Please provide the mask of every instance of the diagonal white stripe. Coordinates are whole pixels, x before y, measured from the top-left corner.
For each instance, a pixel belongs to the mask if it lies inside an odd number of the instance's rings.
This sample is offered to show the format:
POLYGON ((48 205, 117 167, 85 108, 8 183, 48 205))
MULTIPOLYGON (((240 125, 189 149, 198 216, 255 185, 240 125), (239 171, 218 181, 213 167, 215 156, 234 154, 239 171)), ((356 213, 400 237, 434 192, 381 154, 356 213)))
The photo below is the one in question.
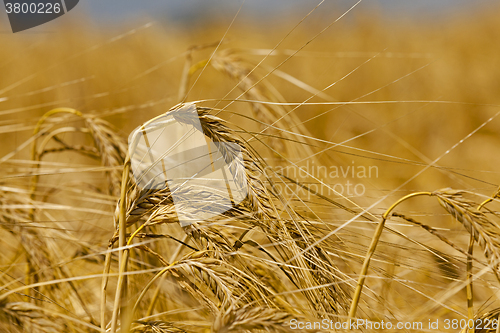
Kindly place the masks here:
POLYGON ((68 12, 67 9, 65 2, 65 0, 61 0, 62 6, 65 14, 66 13, 68 12))

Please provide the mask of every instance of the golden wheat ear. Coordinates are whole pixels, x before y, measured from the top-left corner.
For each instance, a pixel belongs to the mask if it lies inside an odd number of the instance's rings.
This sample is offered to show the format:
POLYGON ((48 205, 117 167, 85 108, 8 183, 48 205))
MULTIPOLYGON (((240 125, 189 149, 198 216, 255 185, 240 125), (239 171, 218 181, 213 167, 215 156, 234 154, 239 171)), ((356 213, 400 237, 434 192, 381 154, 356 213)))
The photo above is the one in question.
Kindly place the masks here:
POLYGON ((474 239, 482 248, 490 266, 499 279, 500 251, 500 229, 498 225, 481 212, 476 209, 477 203, 465 197, 466 192, 457 190, 446 189, 434 192, 442 207, 459 222, 460 222, 474 239))

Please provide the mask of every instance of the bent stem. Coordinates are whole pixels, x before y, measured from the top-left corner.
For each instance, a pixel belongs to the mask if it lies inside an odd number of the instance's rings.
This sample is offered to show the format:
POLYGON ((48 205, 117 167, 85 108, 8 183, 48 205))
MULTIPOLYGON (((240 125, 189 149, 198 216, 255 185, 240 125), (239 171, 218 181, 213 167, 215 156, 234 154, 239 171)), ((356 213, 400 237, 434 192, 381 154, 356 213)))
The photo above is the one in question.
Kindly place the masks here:
POLYGON ((378 225, 364 260, 363 264, 355 291, 352 301, 350 309, 348 318, 352 319, 355 317, 359 301, 370 263, 371 258, 374 253, 384 228, 385 222, 392 211, 395 207, 404 201, 410 198, 418 196, 431 196, 435 195, 431 192, 417 192, 408 195, 400 199, 391 206, 389 208, 383 215, 381 220, 378 225))
MULTIPOLYGON (((83 115, 82 113, 74 109, 70 108, 56 108, 45 113, 39 120, 35 127, 33 132, 34 138, 39 134, 41 127, 46 120, 50 117, 56 114, 61 113, 70 113, 82 117, 83 115)), ((39 177, 35 171, 35 175, 31 179, 30 194, 30 198, 33 202, 35 195, 36 189, 39 177)), ((37 153, 37 142, 35 138, 32 145, 31 152, 31 160, 34 162, 39 162, 39 156, 37 153)), ((34 207, 31 207, 29 215, 32 221, 34 217, 34 207)), ((40 164, 36 163, 36 167, 38 168, 40 164)))
MULTIPOLYGON (((34 162, 39 162, 41 156, 37 152, 37 142, 36 138, 40 131, 41 127, 46 120, 53 115, 59 113, 70 113, 81 117, 83 114, 75 109, 69 108, 56 108, 45 113, 39 120, 34 129, 33 134, 34 138, 32 147, 31 148, 31 160, 34 162)), ((30 190, 29 188, 30 198, 31 202, 33 203, 36 191, 39 178, 38 173, 39 163, 35 163, 36 171, 31 179, 30 190)), ((28 261, 26 269, 27 274, 26 275, 25 282, 28 287, 31 283, 31 277, 34 271, 35 271, 32 265, 29 261, 29 256, 27 255, 28 261)), ((34 218, 35 208, 33 204, 29 211, 29 217, 30 221, 34 222, 34 218)), ((30 288, 26 288, 26 296, 31 294, 30 288)), ((30 300, 32 299, 28 297, 30 300)))
MULTIPOLYGON (((174 266, 179 262, 173 262, 155 275, 144 288, 141 293, 137 299, 132 311, 132 315, 136 311, 139 304, 149 289, 157 279, 163 276, 163 274, 170 270, 173 266, 174 266)), ((145 316, 147 316, 151 315, 150 314, 148 309, 148 314, 145 316)))
MULTIPOLYGON (((160 282, 154 294, 146 314, 146 317, 149 317, 152 313, 154 309, 155 304, 159 295, 160 291, 161 284, 165 277, 164 273, 171 269, 174 265, 178 263, 178 261, 174 261, 176 257, 177 257, 181 250, 183 245, 179 244, 177 248, 173 254, 170 261, 173 262, 167 266, 153 277, 151 280, 142 291, 140 295, 137 299, 132 311, 132 315, 134 314, 140 302, 143 298, 148 290, 157 279, 161 277, 160 282)), ((188 235, 185 235, 182 241, 186 242, 189 237, 188 235)), ((138 229, 138 230, 142 229, 142 226, 138 229)), ((131 238, 137 234, 136 232, 131 238)))
POLYGON ((483 206, 492 201, 496 198, 498 198, 500 194, 500 187, 499 187, 493 196, 492 196, 484 201, 478 206, 477 210, 480 211, 483 206))
POLYGON ((157 301, 161 290, 161 287, 166 277, 166 275, 162 275, 161 280, 160 280, 156 289, 154 293, 145 316, 146 318, 152 315, 157 301))

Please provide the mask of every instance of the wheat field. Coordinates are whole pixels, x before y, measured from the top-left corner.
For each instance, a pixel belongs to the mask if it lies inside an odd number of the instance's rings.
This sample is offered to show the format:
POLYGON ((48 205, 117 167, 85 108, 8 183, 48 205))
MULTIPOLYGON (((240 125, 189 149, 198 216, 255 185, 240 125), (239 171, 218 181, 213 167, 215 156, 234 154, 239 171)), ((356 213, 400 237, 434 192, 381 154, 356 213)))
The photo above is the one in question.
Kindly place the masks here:
MULTIPOLYGON (((500 332, 497 324, 500 311, 500 248, 499 177, 500 81, 499 7, 462 11, 435 20, 391 18, 353 2, 345 8, 315 6, 271 23, 253 21, 236 12, 188 26, 139 20, 106 30, 93 25, 84 17, 57 25, 58 33, 0 35, 0 237, 0 332, 378 332, 500 332), (224 177, 230 177, 241 193, 209 188, 178 180, 162 164, 171 146, 161 148, 141 177, 136 173, 152 149, 160 146, 160 138, 150 145, 145 132, 159 130, 175 140, 172 121, 182 128, 192 128, 220 156, 224 177), (146 152, 131 144, 138 137, 145 138, 146 152), (154 167, 160 178, 142 179, 154 167)), ((187 160, 184 172, 197 164, 187 160)))

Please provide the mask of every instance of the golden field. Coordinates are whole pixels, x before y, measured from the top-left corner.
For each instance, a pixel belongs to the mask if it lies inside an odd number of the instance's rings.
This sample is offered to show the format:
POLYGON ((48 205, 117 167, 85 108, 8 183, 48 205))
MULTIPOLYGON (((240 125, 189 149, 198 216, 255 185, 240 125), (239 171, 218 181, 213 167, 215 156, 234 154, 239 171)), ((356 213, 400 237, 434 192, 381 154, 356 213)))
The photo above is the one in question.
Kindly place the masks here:
POLYGON ((475 332, 492 332, 500 310, 499 292, 500 224, 497 201, 500 115, 499 7, 434 18, 389 19, 382 13, 355 8, 336 22, 342 11, 314 12, 297 26, 302 17, 284 17, 271 24, 241 17, 221 17, 188 27, 140 21, 108 29, 90 24, 85 18, 53 26, 56 32, 41 34, 0 34, 0 171, 0 234, 3 240, 0 255, 0 332, 290 332, 297 331, 344 332, 350 320, 363 319, 373 324, 356 327, 355 331, 378 331, 372 325, 390 322, 396 332, 462 332, 467 322, 476 324, 475 332), (127 137, 139 126, 164 113, 186 126, 199 119, 206 142, 240 147, 242 160, 234 159, 230 150, 221 152, 246 187, 246 198, 211 219, 200 218, 208 208, 200 203, 218 204, 217 193, 179 186, 179 192, 194 203, 178 206, 168 188, 142 189, 130 169, 127 137), (186 226, 180 223, 182 213, 200 219, 186 226))

